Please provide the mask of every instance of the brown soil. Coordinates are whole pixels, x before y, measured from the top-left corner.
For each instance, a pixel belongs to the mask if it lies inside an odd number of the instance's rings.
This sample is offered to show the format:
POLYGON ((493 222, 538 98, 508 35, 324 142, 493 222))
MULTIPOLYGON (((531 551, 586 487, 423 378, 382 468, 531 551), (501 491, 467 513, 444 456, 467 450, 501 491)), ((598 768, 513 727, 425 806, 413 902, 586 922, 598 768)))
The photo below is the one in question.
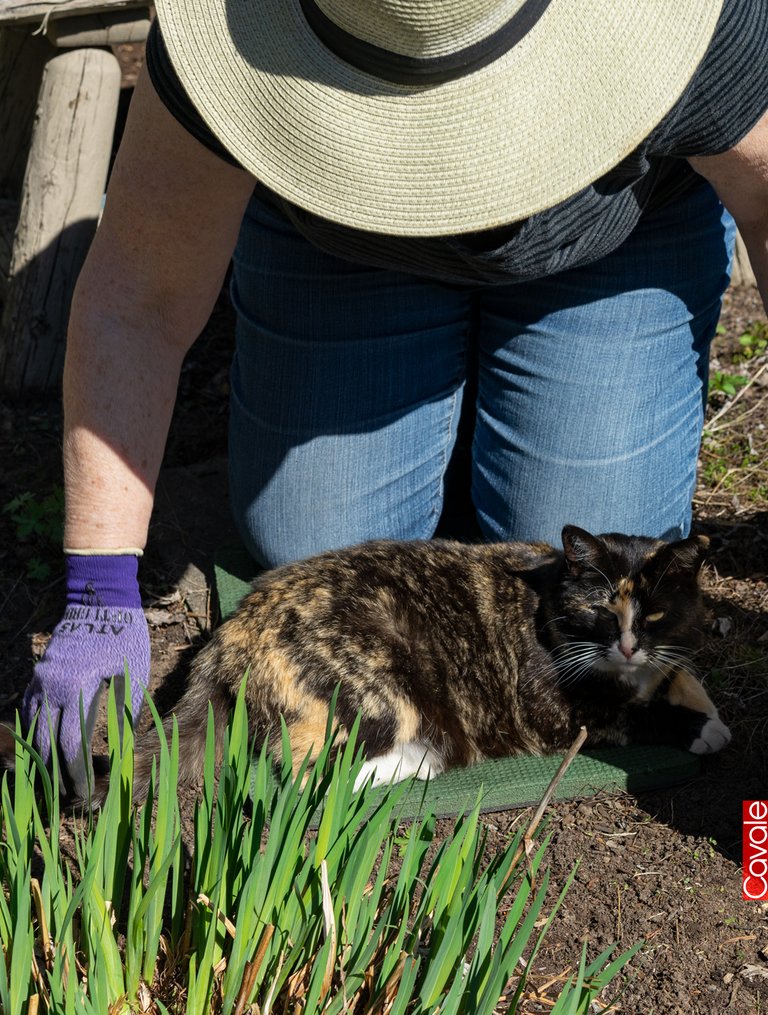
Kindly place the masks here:
MULTIPOLYGON (((733 396, 715 393, 701 458, 701 480, 695 503, 696 529, 712 537, 711 560, 704 579, 711 617, 699 663, 703 677, 734 737, 731 747, 705 763, 699 779, 665 792, 558 803, 549 810, 550 862, 556 885, 579 863, 575 881, 537 961, 532 982, 542 991, 527 1000, 527 1011, 548 1011, 560 977, 572 972, 584 939, 592 956, 615 940, 625 947, 643 938, 645 946, 632 965, 617 1009, 630 1014, 757 1013, 768 1008, 768 905, 742 902, 740 884, 741 800, 768 796, 767 757, 762 737, 768 736, 768 428, 768 352, 755 340, 756 355, 738 364, 739 336, 766 317, 754 290, 730 290, 722 317, 723 334, 716 339, 714 370, 752 379, 733 396)), ((161 705, 175 697, 191 653, 205 640, 216 615, 209 596, 212 550, 233 540, 227 513, 225 467, 227 364, 231 348, 232 314, 224 296, 184 368, 142 578, 153 643, 152 685, 161 705)), ((42 531, 20 538, 8 502, 28 491, 37 505, 60 486, 61 417, 56 397, 0 406, 0 459, 4 464, 0 502, 0 694, 0 718, 10 717, 60 610, 61 585, 56 534, 43 514, 42 531)), ((486 816, 491 846, 504 844, 530 812, 512 811, 486 816)))

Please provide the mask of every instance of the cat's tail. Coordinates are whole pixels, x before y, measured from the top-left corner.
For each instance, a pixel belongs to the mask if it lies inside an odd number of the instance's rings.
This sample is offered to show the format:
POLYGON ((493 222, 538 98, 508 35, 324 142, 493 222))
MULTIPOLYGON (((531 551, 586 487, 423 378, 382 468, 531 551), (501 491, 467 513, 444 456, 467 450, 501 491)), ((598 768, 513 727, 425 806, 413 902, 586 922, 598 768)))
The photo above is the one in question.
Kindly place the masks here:
POLYGON ((13 770, 15 763, 16 742, 11 730, 11 725, 4 723, 0 723, 0 770, 13 770))
MULTIPOLYGON (((234 706, 234 700, 221 685, 206 686, 201 682, 191 686, 179 701, 174 712, 164 718, 162 724, 163 733, 167 743, 171 741, 174 715, 178 726, 179 752, 179 786, 198 786, 202 781, 207 733, 208 703, 210 699, 213 712, 217 767, 220 760, 225 730, 229 715, 234 706)), ((137 802, 147 798, 153 765, 160 752, 160 740, 155 724, 138 736, 134 748, 134 770, 133 797, 137 802)), ((90 801, 69 797, 66 802, 67 806, 76 809, 85 806, 96 808, 103 805, 109 786, 109 769, 103 765, 96 768, 90 801)), ((0 723, 0 769, 13 771, 15 764, 16 743, 10 724, 0 723)))
MULTIPOLYGON (((170 745, 175 717, 178 731, 179 763, 178 786, 198 787, 202 782, 207 734, 208 703, 210 699, 213 713, 217 768, 220 761, 226 725, 235 702, 222 686, 204 688, 201 684, 192 684, 177 704, 174 710, 162 719, 162 732, 166 743, 170 745)), ((159 765, 160 737, 155 724, 137 736, 134 747, 133 799, 138 802, 146 799, 151 781, 153 765, 159 765)), ((102 807, 109 787, 109 771, 96 775, 90 802, 91 808, 102 807)))

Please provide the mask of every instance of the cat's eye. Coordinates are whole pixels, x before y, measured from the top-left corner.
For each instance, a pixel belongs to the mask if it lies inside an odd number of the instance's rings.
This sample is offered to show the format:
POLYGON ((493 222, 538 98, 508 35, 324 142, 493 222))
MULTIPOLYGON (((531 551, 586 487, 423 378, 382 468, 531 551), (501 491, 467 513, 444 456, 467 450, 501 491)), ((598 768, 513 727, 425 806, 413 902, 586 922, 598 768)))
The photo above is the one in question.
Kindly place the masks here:
POLYGON ((615 612, 606 606, 598 605, 593 605, 591 608, 595 616, 602 620, 615 620, 616 616, 615 612))
POLYGON ((659 611, 654 613, 653 613, 646 616, 646 621, 650 623, 655 623, 663 619, 665 615, 665 611, 659 611))

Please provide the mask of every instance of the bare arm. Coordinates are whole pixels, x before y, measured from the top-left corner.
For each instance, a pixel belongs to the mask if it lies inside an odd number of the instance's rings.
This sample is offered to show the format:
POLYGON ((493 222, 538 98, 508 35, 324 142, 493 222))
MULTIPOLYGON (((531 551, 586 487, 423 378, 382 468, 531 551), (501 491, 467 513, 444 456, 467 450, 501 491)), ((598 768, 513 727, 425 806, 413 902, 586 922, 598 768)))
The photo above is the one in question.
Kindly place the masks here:
POLYGON ((713 185, 723 203, 733 216, 744 240, 757 281, 763 303, 768 313, 768 114, 767 112, 745 138, 730 151, 717 156, 697 157, 689 160, 693 168, 713 185))
POLYGON ((125 134, 110 183, 104 215, 75 290, 70 320, 64 378, 64 461, 66 496, 65 546, 77 548, 144 547, 156 480, 170 423, 182 359, 204 326, 220 289, 254 181, 248 174, 223 162, 190 136, 165 109, 145 72, 138 81, 125 134))

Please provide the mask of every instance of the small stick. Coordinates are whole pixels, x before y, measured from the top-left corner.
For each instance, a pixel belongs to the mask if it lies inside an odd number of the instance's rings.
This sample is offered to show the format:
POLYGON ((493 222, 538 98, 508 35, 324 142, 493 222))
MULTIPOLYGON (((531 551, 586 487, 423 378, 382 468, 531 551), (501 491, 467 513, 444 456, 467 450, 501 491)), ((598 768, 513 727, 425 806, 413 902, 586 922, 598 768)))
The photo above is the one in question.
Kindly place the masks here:
POLYGON ((617 940, 621 941, 623 935, 622 926, 621 903, 621 888, 617 884, 617 940))
POLYGON ((558 769, 548 786, 527 828, 510 864, 505 881, 508 879, 523 853, 529 854, 532 844, 532 838, 536 831, 553 794, 576 755, 587 738, 588 732, 586 727, 582 725, 575 740, 564 756, 558 769))

